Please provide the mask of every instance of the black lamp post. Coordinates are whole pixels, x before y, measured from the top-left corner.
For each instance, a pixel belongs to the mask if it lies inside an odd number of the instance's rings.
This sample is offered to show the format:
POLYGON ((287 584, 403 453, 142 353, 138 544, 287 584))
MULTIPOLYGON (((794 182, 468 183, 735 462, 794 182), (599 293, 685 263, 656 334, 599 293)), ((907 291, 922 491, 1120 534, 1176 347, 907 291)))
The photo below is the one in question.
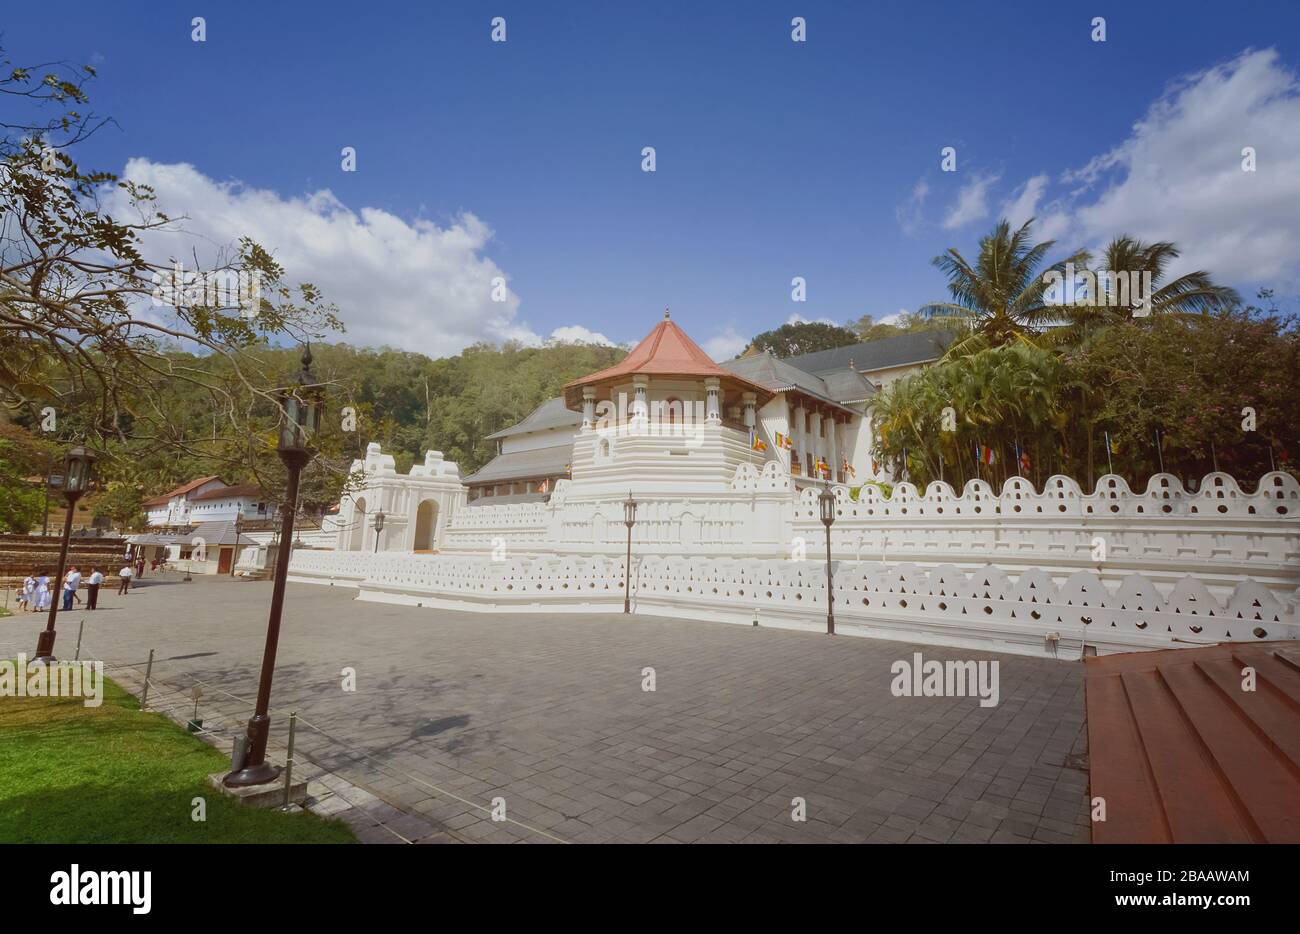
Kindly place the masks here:
POLYGON ((377 554, 380 536, 385 524, 385 515, 381 508, 376 514, 374 518, 374 527, 376 532, 374 553, 377 554))
POLYGON ((831 557, 831 527, 835 519, 836 507, 835 495, 828 489, 824 489, 818 499, 820 510, 820 517, 826 532, 826 565, 827 587, 827 634, 835 634, 834 619, 834 607, 833 584, 831 557))
POLYGON ((310 369, 312 357, 308 346, 302 354, 303 370, 292 378, 291 385, 276 396, 283 413, 277 452, 287 468, 288 479, 274 577, 273 593, 255 711, 247 726, 247 751, 242 768, 226 775, 223 780, 226 786, 247 786, 269 783, 278 777, 280 770, 266 762, 265 754, 269 732, 269 704, 294 527, 295 512, 301 472, 313 455, 309 444, 319 425, 323 403, 323 391, 310 369))
POLYGON ((638 504, 629 490, 629 496, 624 502, 625 524, 627 528, 627 552, 625 576, 625 595, 624 614, 630 614, 630 593, 631 561, 630 563, 632 530, 635 523, 636 512, 638 504))
POLYGON ((238 559, 243 507, 240 503, 234 523, 235 541, 231 562, 229 575, 233 578, 235 571, 235 567, 238 559))
POLYGON ((96 456, 83 446, 77 445, 66 454, 61 490, 67 502, 67 508, 55 580, 52 584, 55 596, 51 601, 46 628, 39 635, 35 661, 49 663, 54 662, 53 649, 56 635, 55 622, 62 595, 62 582, 64 576, 76 503, 89 488, 96 456))

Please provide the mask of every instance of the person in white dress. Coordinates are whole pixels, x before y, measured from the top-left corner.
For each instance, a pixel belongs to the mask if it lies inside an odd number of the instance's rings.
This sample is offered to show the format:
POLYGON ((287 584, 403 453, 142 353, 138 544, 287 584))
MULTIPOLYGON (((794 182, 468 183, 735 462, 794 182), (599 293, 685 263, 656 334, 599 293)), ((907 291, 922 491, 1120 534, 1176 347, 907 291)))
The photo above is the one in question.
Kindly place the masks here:
POLYGON ((23 588, 25 596, 25 609, 31 612, 35 612, 37 608, 35 604, 35 596, 37 583, 35 571, 24 579, 23 588))
POLYGON ((51 601, 51 593, 48 574, 42 571, 37 580, 36 591, 37 611, 48 611, 51 601))

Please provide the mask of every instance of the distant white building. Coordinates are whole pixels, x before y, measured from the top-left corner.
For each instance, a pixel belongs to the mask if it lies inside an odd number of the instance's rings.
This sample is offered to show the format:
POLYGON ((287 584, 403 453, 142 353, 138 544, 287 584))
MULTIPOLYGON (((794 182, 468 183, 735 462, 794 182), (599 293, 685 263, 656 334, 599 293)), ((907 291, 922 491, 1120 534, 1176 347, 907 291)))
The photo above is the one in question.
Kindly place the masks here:
POLYGON ((258 485, 246 484, 233 486, 214 487, 190 498, 190 521, 194 523, 221 521, 233 521, 238 518, 244 521, 274 519, 276 507, 258 485))
POLYGON ((220 477, 210 476, 193 480, 166 493, 142 502, 150 527, 188 526, 206 522, 221 521, 273 519, 276 507, 256 485, 228 485, 220 477))
POLYGON ((225 483, 219 476, 209 476, 190 481, 168 492, 144 501, 142 505, 147 517, 150 527, 169 526, 181 526, 190 524, 190 512, 192 499, 209 490, 227 487, 225 483))

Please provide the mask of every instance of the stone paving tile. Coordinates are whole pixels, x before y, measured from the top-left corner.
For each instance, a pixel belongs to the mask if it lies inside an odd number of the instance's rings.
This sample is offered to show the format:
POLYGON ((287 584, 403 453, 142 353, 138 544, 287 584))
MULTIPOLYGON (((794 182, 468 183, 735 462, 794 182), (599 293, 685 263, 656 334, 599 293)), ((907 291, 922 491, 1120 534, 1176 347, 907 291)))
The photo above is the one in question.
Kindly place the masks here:
MULTIPOLYGON (((301 714, 296 745, 319 806, 354 815, 359 837, 368 842, 401 842, 379 819, 407 840, 509 842, 915 842, 1087 841, 1087 773, 1072 765, 1087 755, 1081 672, 1076 663, 846 637, 830 640, 805 633, 645 617, 477 614, 355 602, 353 590, 290 584, 273 693, 272 750, 283 747, 288 710, 301 714), (983 709, 974 698, 897 698, 890 693, 891 663, 919 651, 928 659, 1000 659, 1000 705, 983 709), (341 691, 340 669, 357 669, 356 693, 341 691), (641 691, 641 668, 656 668, 656 692, 641 691), (504 799, 508 821, 490 820, 493 799, 504 799), (793 798, 805 799, 807 821, 792 821, 793 798)), ((146 579, 130 598, 87 621, 84 656, 134 663, 156 648, 155 677, 185 695, 197 679, 207 683, 200 710, 226 744, 250 712, 238 699, 255 694, 270 583, 203 579, 185 585, 176 576, 146 579)), ((14 638, 34 637, 38 624, 17 619, 14 638)), ((110 671, 128 685, 139 669, 110 671)))

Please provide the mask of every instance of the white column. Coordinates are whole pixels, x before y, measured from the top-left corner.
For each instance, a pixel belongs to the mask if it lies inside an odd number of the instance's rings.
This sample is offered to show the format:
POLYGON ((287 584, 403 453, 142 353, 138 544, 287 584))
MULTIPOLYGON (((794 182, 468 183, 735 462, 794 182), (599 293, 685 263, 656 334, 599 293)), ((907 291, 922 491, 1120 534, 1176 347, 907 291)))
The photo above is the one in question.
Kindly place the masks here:
POLYGON ((581 430, 584 432, 588 432, 594 429, 595 407, 595 399, 596 393, 594 387, 584 387, 583 392, 583 414, 581 430))
POLYGON ((752 392, 746 392, 742 394, 743 406, 743 421, 746 426, 752 429, 756 428, 756 394, 752 392))
POLYGON ((643 431, 647 428, 649 411, 648 402, 648 390, 649 376, 636 373, 633 377, 634 395, 632 406, 632 421, 639 431, 643 431))
MULTIPOLYGON (((848 462, 850 461, 846 438, 847 426, 847 421, 837 421, 836 428, 836 434, 837 456, 841 462, 848 462)), ((845 483, 851 483, 857 479, 848 474, 846 470, 845 483)))
POLYGON ((821 477, 820 473, 816 471, 817 461, 822 458, 824 453, 821 435, 821 425, 822 417, 819 411, 814 410, 811 414, 810 428, 811 440, 811 452, 813 456, 814 476, 821 477))
POLYGON ((806 476, 806 461, 807 443, 805 429, 805 421, 806 413, 801 401, 794 409, 792 432, 795 449, 794 453, 798 455, 801 470, 806 476))
POLYGON ((839 425, 838 417, 832 412, 830 427, 828 433, 829 462, 832 482, 838 481, 840 468, 839 449, 837 434, 839 425))
POLYGON ((720 379, 715 377, 705 379, 706 395, 706 423, 715 424, 721 422, 720 399, 720 379))

